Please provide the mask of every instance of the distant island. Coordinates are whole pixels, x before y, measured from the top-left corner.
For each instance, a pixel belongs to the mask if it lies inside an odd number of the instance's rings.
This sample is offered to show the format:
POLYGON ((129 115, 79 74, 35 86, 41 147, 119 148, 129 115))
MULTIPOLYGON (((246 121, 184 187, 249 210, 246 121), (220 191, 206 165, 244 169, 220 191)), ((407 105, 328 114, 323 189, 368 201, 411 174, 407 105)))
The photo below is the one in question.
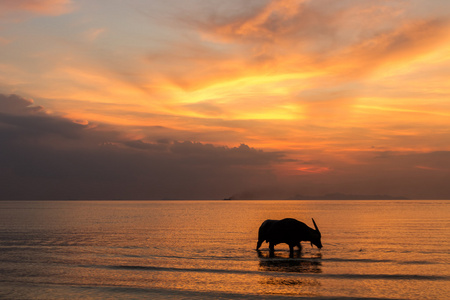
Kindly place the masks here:
MULTIPOLYGON (((259 200, 267 199, 268 200, 409 200, 409 198, 403 196, 379 195, 381 194, 369 195, 352 194, 334 193, 330 193, 326 194, 317 196, 297 194, 291 197, 282 199, 270 199, 264 198, 259 200)), ((235 195, 222 199, 225 200, 256 200, 260 197, 255 197, 255 195, 243 193, 241 194, 235 195)))
POLYGON ((377 195, 359 195, 353 194, 333 193, 318 196, 314 196, 302 195, 298 194, 288 199, 291 200, 408 200, 408 198, 401 196, 381 195, 375 194, 377 195))

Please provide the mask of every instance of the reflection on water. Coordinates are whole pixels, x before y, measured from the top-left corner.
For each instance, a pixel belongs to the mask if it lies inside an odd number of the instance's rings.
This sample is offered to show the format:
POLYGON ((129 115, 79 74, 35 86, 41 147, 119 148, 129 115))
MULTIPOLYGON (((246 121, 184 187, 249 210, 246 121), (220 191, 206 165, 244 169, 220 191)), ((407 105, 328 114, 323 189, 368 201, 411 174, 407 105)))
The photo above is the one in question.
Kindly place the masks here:
POLYGON ((322 273, 322 254, 318 253, 313 255, 304 255, 299 251, 295 251, 293 257, 288 253, 284 251, 267 252, 257 251, 259 262, 259 270, 269 275, 259 280, 259 284, 269 287, 264 294, 281 295, 298 295, 309 296, 317 294, 321 285, 318 279, 302 276, 302 274, 318 274, 322 273), (284 273, 289 273, 291 276, 284 276, 284 273), (296 272, 300 276, 294 276, 296 272))
POLYGON ((307 278, 299 279, 288 279, 272 277, 264 281, 260 281, 261 284, 273 285, 286 286, 320 286, 320 284, 318 280, 311 279, 307 278))
POLYGON ((299 251, 294 252, 294 257, 285 256, 287 254, 280 252, 276 252, 272 254, 268 253, 269 254, 264 253, 261 251, 257 251, 260 260, 259 264, 259 268, 261 271, 274 272, 301 273, 322 273, 322 268, 321 270, 322 262, 321 263, 322 254, 320 253, 314 254, 307 258, 299 251))

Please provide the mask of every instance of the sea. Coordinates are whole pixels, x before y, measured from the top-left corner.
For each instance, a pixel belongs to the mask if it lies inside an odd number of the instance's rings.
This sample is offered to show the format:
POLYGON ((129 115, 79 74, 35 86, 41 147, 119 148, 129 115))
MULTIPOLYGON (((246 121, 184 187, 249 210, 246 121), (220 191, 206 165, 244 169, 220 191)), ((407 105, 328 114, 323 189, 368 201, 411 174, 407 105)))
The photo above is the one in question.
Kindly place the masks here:
POLYGON ((0 299, 440 299, 450 299, 450 200, 400 200, 334 201, 324 200, 266 201, 0 201, 0 299), (323 248, 319 250, 308 242, 302 242, 303 250, 290 257, 287 244, 276 245, 274 255, 269 255, 268 244, 264 243, 259 252, 255 250, 259 225, 266 219, 281 219, 288 217, 298 219, 313 228, 312 217, 321 231, 323 248))

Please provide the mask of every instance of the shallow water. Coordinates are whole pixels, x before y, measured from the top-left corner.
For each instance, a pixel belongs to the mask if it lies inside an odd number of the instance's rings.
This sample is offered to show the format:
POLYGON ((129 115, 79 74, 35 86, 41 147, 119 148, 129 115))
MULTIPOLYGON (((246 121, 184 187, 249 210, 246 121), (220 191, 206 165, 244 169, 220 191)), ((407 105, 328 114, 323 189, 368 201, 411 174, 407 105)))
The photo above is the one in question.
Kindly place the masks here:
POLYGON ((36 201, 0 202, 0 299, 235 299, 285 299, 303 297, 311 299, 446 299, 450 293, 450 201, 415 201, 404 200, 400 201, 36 201), (280 219, 287 217, 297 218, 312 227, 311 216, 321 230, 323 247, 321 251, 304 242, 302 251, 290 259, 288 245, 277 245, 274 257, 269 257, 268 244, 263 244, 260 252, 255 251, 258 227, 266 219, 280 219))

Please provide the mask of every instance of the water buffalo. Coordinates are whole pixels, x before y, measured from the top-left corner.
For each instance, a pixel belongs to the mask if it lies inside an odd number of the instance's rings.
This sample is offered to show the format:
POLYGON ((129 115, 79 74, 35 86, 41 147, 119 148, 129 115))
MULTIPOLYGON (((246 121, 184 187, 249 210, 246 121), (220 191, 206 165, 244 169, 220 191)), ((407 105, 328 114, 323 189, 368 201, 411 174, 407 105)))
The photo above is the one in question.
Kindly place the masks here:
POLYGON ((293 250, 296 245, 301 252, 302 248, 300 242, 303 241, 310 241, 312 246, 313 244, 319 248, 322 248, 321 239, 321 234, 313 218, 312 219, 315 229, 310 228, 304 223, 292 218, 286 218, 281 220, 267 220, 262 223, 259 229, 257 246, 255 250, 258 250, 264 241, 268 242, 271 253, 274 251, 274 246, 281 243, 285 243, 289 245, 290 252, 290 256, 293 256, 293 250))

